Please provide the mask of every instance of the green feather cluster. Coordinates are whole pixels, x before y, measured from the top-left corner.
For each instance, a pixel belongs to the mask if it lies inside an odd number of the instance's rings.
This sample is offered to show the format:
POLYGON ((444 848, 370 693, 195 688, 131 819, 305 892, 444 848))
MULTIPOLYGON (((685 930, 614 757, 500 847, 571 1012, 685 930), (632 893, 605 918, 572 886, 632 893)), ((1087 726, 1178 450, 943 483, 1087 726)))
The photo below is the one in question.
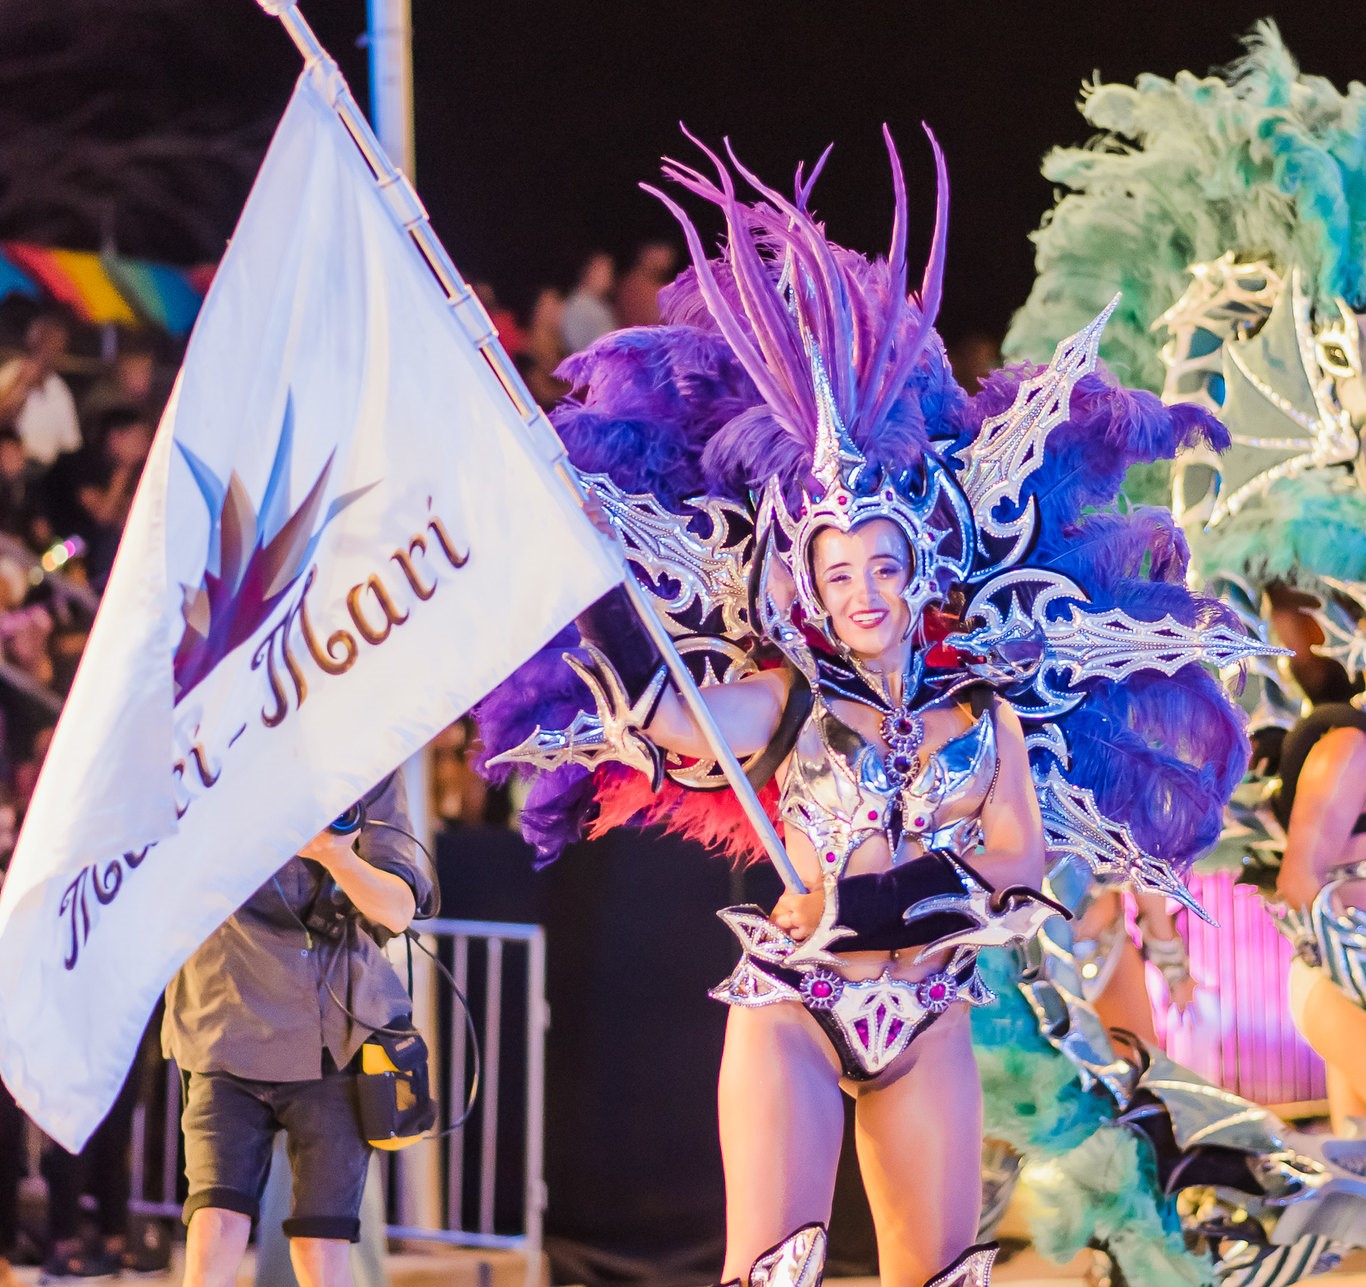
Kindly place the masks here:
POLYGON ((987 951, 979 959, 979 970, 999 999, 995 1005, 973 1009, 971 1016, 974 1046, 982 1082, 985 1134, 1006 1141, 1027 1158, 1043 1152, 1052 1157, 1077 1146, 1113 1117, 1114 1103, 1105 1092, 1084 1090, 1073 1066, 1041 1034, 1037 1020, 1018 988, 1013 954, 987 951))
POLYGON ((1112 1122, 1117 1109, 1112 1098, 1099 1087, 1084 1091, 1074 1066, 1042 1037, 1035 1016, 1017 986, 1018 972, 1013 954, 994 950, 978 958, 984 980, 1000 995, 997 1004, 972 1010, 973 1043, 983 1085, 985 1135, 1010 1143, 1025 1159, 1024 1179, 1034 1199, 1030 1228, 1038 1251, 1062 1264, 1088 1245, 1100 1245, 1111 1255, 1129 1287, 1206 1287, 1214 1282, 1210 1260, 1187 1251, 1173 1201, 1160 1193, 1147 1144, 1112 1122))
POLYGON ((1044 361, 1120 290, 1124 296, 1103 340, 1101 354, 1123 382, 1160 391, 1165 374, 1152 324, 1186 290, 1188 265, 1234 251, 1246 257, 1268 257, 1283 269, 1298 264, 1318 306, 1329 308, 1337 296, 1358 310, 1366 308, 1366 87, 1354 81, 1343 95, 1325 78, 1302 75, 1272 22, 1259 23, 1245 40, 1246 54, 1218 77, 1142 75, 1135 85, 1085 85, 1080 110, 1099 134, 1084 147, 1056 148, 1044 159, 1043 175, 1064 190, 1035 235, 1037 279, 1027 303, 1015 315, 1004 347, 1008 357, 1044 361))
POLYGON ((1278 481, 1263 495, 1253 498, 1237 514, 1213 529, 1205 529, 1191 545, 1195 567, 1205 578, 1235 569, 1257 586, 1280 580, 1313 593, 1320 591, 1318 576, 1357 581, 1366 580, 1366 493, 1348 468, 1313 470, 1278 481))
POLYGON ((1107 1251, 1130 1287, 1210 1287, 1216 1280, 1209 1258, 1193 1256, 1187 1249, 1169 1200, 1158 1194, 1153 1165, 1146 1145, 1125 1129, 1109 1125, 1057 1159, 1028 1164, 1023 1175, 1035 1201, 1031 1224, 1036 1250, 1056 1262, 1065 1263, 1086 1246, 1100 1245, 1107 1251))

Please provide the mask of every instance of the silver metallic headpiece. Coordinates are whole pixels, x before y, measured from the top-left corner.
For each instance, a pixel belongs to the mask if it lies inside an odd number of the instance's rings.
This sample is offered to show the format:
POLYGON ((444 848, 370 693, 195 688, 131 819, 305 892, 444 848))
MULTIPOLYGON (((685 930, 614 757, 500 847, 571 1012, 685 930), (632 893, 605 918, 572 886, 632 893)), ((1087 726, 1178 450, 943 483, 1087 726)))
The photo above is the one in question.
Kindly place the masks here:
MULTIPOLYGON (((901 595, 915 624, 928 606, 946 592, 949 582, 966 577, 972 556, 972 516, 958 489, 936 463, 927 459, 920 496, 909 495, 907 475, 895 476, 883 469, 877 475, 847 434, 831 398, 822 396, 816 448, 810 480, 795 515, 789 511, 776 478, 767 483, 760 507, 761 525, 765 517, 780 528, 788 548, 783 557, 791 572, 803 618, 836 645, 829 617, 814 580, 813 549, 817 535, 827 528, 847 533, 878 518, 892 522, 906 539, 910 560, 909 575, 901 595)), ((820 372, 819 356, 813 353, 813 370, 820 372)), ((818 378, 817 391, 828 387, 818 378)))

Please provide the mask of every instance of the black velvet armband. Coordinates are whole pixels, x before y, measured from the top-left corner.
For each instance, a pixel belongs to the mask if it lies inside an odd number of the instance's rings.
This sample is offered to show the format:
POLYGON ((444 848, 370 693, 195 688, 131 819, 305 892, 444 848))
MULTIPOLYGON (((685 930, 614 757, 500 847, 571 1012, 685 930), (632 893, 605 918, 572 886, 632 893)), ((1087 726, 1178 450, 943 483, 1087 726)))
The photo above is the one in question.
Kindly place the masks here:
POLYGON ((907 924, 903 918, 906 910, 926 899, 948 895, 964 895, 963 885, 949 862, 935 851, 883 872, 844 877, 837 882, 838 913, 837 925, 853 930, 856 936, 839 940, 836 949, 841 952, 862 951, 890 951, 922 946, 976 924, 968 915, 950 910, 933 913, 907 924))
POLYGON ((659 651, 632 605, 625 588, 618 585, 580 614, 575 622, 583 640, 600 650, 612 664, 632 704, 640 699, 664 663, 659 651))

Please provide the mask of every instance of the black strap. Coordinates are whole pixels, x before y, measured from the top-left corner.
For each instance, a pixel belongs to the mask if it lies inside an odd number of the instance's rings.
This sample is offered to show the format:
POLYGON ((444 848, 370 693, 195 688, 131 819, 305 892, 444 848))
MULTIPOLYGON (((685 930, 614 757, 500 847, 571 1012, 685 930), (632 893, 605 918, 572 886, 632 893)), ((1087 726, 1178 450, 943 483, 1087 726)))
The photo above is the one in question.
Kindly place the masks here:
POLYGON ((599 649, 612 663, 632 705, 639 700, 655 677, 662 662, 658 649, 636 612, 625 589, 619 585, 581 612, 576 622, 581 638, 599 649))
MULTIPOLYGON (((1346 703, 1326 703, 1315 707, 1308 715, 1301 719, 1284 739, 1279 762, 1281 785, 1271 803, 1273 812, 1282 827, 1288 828, 1299 779, 1310 751, 1324 735, 1337 728, 1350 727, 1366 732, 1366 713, 1346 703)), ((1353 828, 1353 835, 1366 833, 1366 814, 1359 816, 1353 828)))
POLYGON ((841 877, 838 882, 838 925, 854 931, 855 937, 840 940, 838 951, 892 951, 927 945, 942 937, 972 927, 978 922, 967 912, 947 910, 906 921, 905 914, 919 903, 932 898, 963 894, 963 884, 954 867, 941 851, 932 851, 882 872, 841 877))
POLYGON ((802 676, 792 673, 787 696, 779 722, 768 744, 746 769, 746 776, 756 791, 762 789, 772 778, 777 769, 794 747, 800 730, 810 713, 814 703, 814 694, 802 676))

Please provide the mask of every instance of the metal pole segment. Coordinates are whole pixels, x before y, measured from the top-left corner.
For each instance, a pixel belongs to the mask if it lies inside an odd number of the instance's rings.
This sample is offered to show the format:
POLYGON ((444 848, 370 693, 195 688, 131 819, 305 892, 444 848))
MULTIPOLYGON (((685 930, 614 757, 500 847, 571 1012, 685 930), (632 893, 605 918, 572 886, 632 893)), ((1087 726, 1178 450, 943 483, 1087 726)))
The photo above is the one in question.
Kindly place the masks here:
POLYGON ((544 929, 538 926, 536 935, 527 942, 526 1034, 527 1056, 524 1199, 524 1227, 527 1243, 526 1287, 538 1287, 541 1279, 541 1258, 546 1197, 544 1177, 545 1052, 546 1032, 549 1026, 549 1011, 546 999, 546 946, 544 929))
MULTIPOLYGON (((390 1239, 430 1242, 459 1247, 503 1250, 526 1252, 528 1244, 524 1236, 515 1235, 484 1234, 472 1231, 436 1231, 421 1227, 397 1225, 388 1225, 386 1232, 390 1239)), ((182 1209, 179 1205, 164 1214, 175 1215, 182 1209)))
POLYGON ((479 1207, 479 1232, 491 1235, 494 1231, 494 1223, 499 1130, 502 1021, 503 943, 500 938, 486 939, 485 984, 485 1022, 482 1065, 481 1154, 479 1207))
POLYGON ((146 1200, 146 1121, 148 1113, 147 1105, 140 1100, 135 1106, 132 1115, 129 1147, 131 1156, 129 1171, 129 1188, 133 1199, 146 1200))
POLYGON ((368 44, 372 118, 375 130, 389 155, 396 159, 400 168, 410 175, 415 174, 412 81, 412 37, 410 0, 368 0, 368 44))
POLYGON ((638 582, 623 558, 625 573, 624 586, 632 603, 659 650, 680 697, 705 737, 719 765, 736 794, 788 890, 802 895, 808 892, 736 755, 722 734, 705 699, 658 615, 648 594, 638 582))
POLYGON ((181 1073, 174 1061, 169 1060, 166 1069, 166 1100, 163 1133, 162 1197, 166 1203, 175 1204, 177 1196, 177 1183, 180 1170, 179 1162, 180 1146, 180 1115, 181 1103, 184 1092, 181 1073))
MULTIPOLYGON (((397 1218, 403 1223, 437 1225, 440 1221, 441 1158, 438 1149, 411 1149, 395 1155, 390 1166, 398 1172, 394 1188, 397 1218)), ((392 940, 390 960, 398 967, 401 944, 408 958, 413 1020, 425 1030, 437 1031, 440 989, 435 963, 426 954, 417 955, 412 944, 401 937, 392 940)), ((435 855, 435 840, 432 817, 429 762, 431 747, 417 750, 399 769, 406 787, 410 830, 428 854, 435 855)), ((436 1084, 441 1074, 442 1050, 435 1046, 430 1055, 429 1075, 436 1084)), ((432 951, 436 945, 427 933, 422 939, 432 951)), ((429 874, 436 883, 440 878, 432 862, 429 874)))
MULTIPOLYGON (((472 293, 431 228, 424 208, 408 180, 392 165, 338 71, 334 108, 387 197, 402 211, 400 220, 531 436, 558 477, 580 503, 584 494, 568 463, 565 448, 501 345, 487 312, 472 293)), ((705 739, 787 889, 798 894, 807 892, 775 829, 648 596, 631 571, 619 543, 612 542, 628 596, 662 656, 680 696, 705 739)), ((330 59, 293 0, 257 0, 264 10, 279 18, 310 66, 330 59)))
MULTIPOLYGON (((468 995, 469 944, 468 932, 433 928, 429 931, 435 934, 453 934, 451 967, 459 997, 453 998, 451 1013, 451 1048, 449 1078, 447 1082, 451 1119, 457 1117, 465 1109, 468 1062, 466 1016, 463 1011, 468 995)), ((465 1127, 453 1128, 447 1140, 448 1182, 448 1227, 453 1230, 463 1230, 464 1164, 465 1127)))

